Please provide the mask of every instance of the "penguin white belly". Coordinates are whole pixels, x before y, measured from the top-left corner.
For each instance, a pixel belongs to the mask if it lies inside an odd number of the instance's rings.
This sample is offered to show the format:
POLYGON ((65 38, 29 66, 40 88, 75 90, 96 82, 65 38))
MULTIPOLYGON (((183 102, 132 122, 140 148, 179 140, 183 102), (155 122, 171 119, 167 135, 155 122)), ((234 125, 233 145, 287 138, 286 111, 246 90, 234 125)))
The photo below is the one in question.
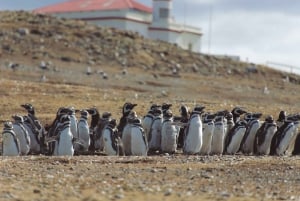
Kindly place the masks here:
POLYGON ((153 119, 153 118, 147 115, 148 116, 146 116, 143 118, 142 125, 145 131, 145 133, 147 137, 148 140, 150 130, 151 128, 152 123, 153 119))
POLYGON ((226 153, 229 154, 234 154, 238 152, 243 138, 246 131, 246 128, 244 127, 240 128, 239 128, 234 135, 231 140, 226 150, 226 153))
POLYGON ((285 152, 290 144, 295 133, 295 131, 294 133, 295 126, 291 126, 286 132, 284 136, 280 142, 277 148, 276 149, 276 154, 279 155, 284 155, 285 153, 285 152))
POLYGON ((258 154, 265 155, 269 155, 270 153, 270 148, 273 136, 274 136, 277 130, 277 127, 275 126, 271 127, 273 128, 269 128, 265 137, 264 141, 261 145, 257 147, 258 154))
POLYGON ((176 152, 177 144, 178 128, 177 130, 176 126, 171 124, 171 121, 163 123, 161 134, 162 138, 161 139, 161 151, 164 152, 170 153, 174 153, 176 152))
POLYGON ((115 156, 117 155, 117 151, 113 148, 112 143, 111 135, 111 131, 107 129, 106 128, 103 132, 103 137, 104 149, 104 153, 109 156, 115 156))
POLYGON ((151 150, 156 151, 161 149, 161 139, 162 119, 160 118, 156 119, 154 119, 151 128, 151 138, 149 144, 149 150, 151 150))
POLYGON ((184 153, 189 154, 194 154, 199 153, 202 146, 202 124, 200 118, 192 118, 189 124, 188 132, 186 136, 183 149, 184 153))
POLYGON ((70 126, 71 132, 74 138, 78 138, 78 132, 77 125, 77 123, 78 125, 77 120, 75 115, 70 115, 70 126))
POLYGON ((27 155, 29 153, 30 149, 30 138, 28 133, 25 129, 23 126, 23 128, 18 124, 13 124, 13 128, 14 132, 20 143, 20 155, 27 155))
POLYGON ((3 133, 2 136, 2 146, 3 144, 2 148, 3 146, 2 155, 5 156, 19 156, 19 151, 18 146, 15 141, 14 136, 13 138, 12 134, 8 133, 3 133))
POLYGON ((134 127, 134 125, 131 129, 131 151, 132 155, 137 156, 147 156, 147 145, 143 137, 143 134, 140 128, 138 127, 134 127))
POLYGON ((127 124, 124 128, 122 134, 122 136, 123 148, 126 156, 132 155, 131 148, 131 136, 132 138, 131 134, 132 130, 131 132, 131 126, 133 125, 127 124))
POLYGON ((30 137, 30 151, 33 153, 40 153, 40 145, 38 141, 37 142, 37 138, 36 136, 32 131, 30 127, 25 124, 24 123, 24 127, 27 131, 30 137))
POLYGON ((249 133, 242 147, 242 151, 245 153, 249 154, 253 153, 254 143, 256 133, 260 126, 260 124, 261 123, 257 122, 251 126, 249 133))
POLYGON ((65 128, 67 129, 62 130, 60 135, 59 140, 57 152, 58 157, 59 156, 73 156, 74 154, 74 150, 72 141, 73 137, 72 133, 71 132, 70 128, 65 128))
POLYGON ((210 154, 212 141, 212 138, 214 130, 214 124, 212 123, 208 123, 210 124, 204 124, 203 127, 203 142, 200 152, 201 155, 206 155, 210 154))
POLYGON ((89 127, 86 121, 79 121, 78 126, 78 137, 80 141, 82 144, 75 143, 74 146, 74 147, 76 151, 87 152, 90 145, 90 134, 89 127))
POLYGON ((221 125, 215 125, 212 138, 211 149, 211 154, 222 154, 223 152, 224 142, 225 132, 223 124, 219 124, 221 125))

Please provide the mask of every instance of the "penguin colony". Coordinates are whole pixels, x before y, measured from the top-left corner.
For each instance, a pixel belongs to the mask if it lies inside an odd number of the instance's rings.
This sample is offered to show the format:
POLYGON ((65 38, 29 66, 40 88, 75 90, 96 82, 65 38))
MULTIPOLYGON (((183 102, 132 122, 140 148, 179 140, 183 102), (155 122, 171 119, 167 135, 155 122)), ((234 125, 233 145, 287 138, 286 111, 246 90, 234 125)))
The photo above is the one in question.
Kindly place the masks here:
POLYGON ((119 121, 113 118, 111 112, 104 112, 101 116, 96 107, 78 110, 72 107, 63 107, 59 108, 53 121, 50 125, 43 126, 36 116, 34 107, 29 103, 20 105, 27 111, 27 115, 12 115, 12 121, 5 122, 2 134, 2 156, 15 156, 35 154, 62 156, 85 155, 99 153, 110 156, 143 156, 159 154, 169 154, 182 153, 186 155, 221 155, 226 154, 231 155, 235 154, 256 155, 300 155, 300 135, 298 129, 300 118, 300 114, 288 114, 281 110, 276 121, 272 116, 267 116, 264 120, 260 120, 262 113, 249 112, 240 107, 235 107, 230 111, 226 110, 218 111, 214 113, 205 112, 205 106, 195 106, 190 112, 187 106, 183 105, 179 108, 180 116, 174 116, 171 110, 172 104, 164 103, 162 105, 152 104, 145 116, 139 117, 133 109, 138 105, 126 101, 122 108, 122 116, 119 121))

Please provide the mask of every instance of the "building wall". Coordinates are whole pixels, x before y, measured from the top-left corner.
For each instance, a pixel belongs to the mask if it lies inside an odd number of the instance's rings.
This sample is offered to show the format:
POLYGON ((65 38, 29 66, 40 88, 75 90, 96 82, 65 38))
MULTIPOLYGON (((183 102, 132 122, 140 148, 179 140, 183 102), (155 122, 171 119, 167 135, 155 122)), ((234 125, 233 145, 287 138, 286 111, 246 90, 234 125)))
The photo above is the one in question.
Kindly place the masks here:
MULTIPOLYGON (((201 30, 197 28, 190 26, 184 26, 181 24, 177 24, 164 19, 155 21, 152 22, 152 14, 149 14, 135 10, 121 10, 119 11, 101 11, 81 12, 59 13, 54 13, 53 15, 64 18, 79 19, 101 26, 106 27, 111 27, 116 28, 122 30, 127 30, 137 32, 143 36, 147 38, 164 41, 176 44, 184 49, 190 49, 191 51, 198 52, 200 51, 201 41, 201 30)), ((169 5, 167 1, 162 1, 158 0, 157 2, 162 4, 166 3, 165 6, 169 5)))

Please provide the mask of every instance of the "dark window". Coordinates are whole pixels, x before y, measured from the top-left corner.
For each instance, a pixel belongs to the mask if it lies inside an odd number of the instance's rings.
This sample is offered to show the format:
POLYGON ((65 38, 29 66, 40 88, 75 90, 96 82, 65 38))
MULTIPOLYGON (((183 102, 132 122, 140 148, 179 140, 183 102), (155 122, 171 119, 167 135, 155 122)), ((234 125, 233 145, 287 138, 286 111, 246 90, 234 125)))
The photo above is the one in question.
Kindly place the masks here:
POLYGON ((165 8, 160 8, 159 13, 160 18, 168 18, 169 16, 169 9, 165 8))

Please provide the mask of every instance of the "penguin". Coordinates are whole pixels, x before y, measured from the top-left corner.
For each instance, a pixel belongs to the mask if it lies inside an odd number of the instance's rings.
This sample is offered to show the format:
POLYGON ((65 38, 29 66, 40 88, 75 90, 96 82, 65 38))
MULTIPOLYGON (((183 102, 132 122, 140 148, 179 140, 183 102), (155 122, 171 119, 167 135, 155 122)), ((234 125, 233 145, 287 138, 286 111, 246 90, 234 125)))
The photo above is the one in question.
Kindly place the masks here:
POLYGON ((70 125, 71 123, 69 115, 66 114, 66 115, 61 116, 58 126, 56 130, 57 131, 57 135, 55 137, 55 146, 53 154, 55 156, 72 156, 74 155, 73 140, 73 136, 71 132, 70 125))
POLYGON ((152 104, 147 114, 143 117, 142 121, 142 125, 145 131, 147 138, 148 142, 150 142, 150 136, 151 138, 150 133, 151 127, 154 117, 155 119, 154 111, 160 108, 162 106, 160 106, 156 104, 152 104))
POLYGON ((300 134, 298 133, 296 138, 294 148, 292 154, 293 155, 300 155, 300 134))
POLYGON ((294 145, 298 132, 298 128, 300 117, 300 115, 291 115, 287 117, 284 124, 278 129, 278 131, 280 130, 281 131, 280 134, 276 136, 277 138, 275 148, 275 154, 279 156, 284 155, 289 155, 293 152, 292 151, 291 149, 295 146, 294 145))
POLYGON ((253 154, 254 142, 255 137, 258 129, 260 128, 261 124, 259 120, 259 119, 262 115, 262 113, 248 113, 245 115, 245 119, 247 122, 247 126, 245 134, 241 143, 241 147, 240 149, 242 153, 247 154, 253 154))
POLYGON ((283 133, 293 133, 292 131, 294 128, 294 124, 292 120, 287 118, 288 116, 286 112, 287 111, 280 111, 278 117, 277 121, 276 119, 277 124, 277 128, 278 128, 271 141, 270 151, 270 155, 274 155, 278 154, 276 152, 277 147, 280 142, 281 137, 282 139, 283 133))
MULTIPOLYGON (((128 156, 132 155, 131 148, 132 144, 131 146, 132 140, 131 141, 132 133, 132 125, 138 117, 135 111, 130 111, 130 112, 127 116, 127 122, 125 126, 121 135, 122 136, 122 140, 124 151, 126 156, 128 156)), ((117 135, 120 136, 120 134, 117 135)))
POLYGON ((173 115, 171 110, 167 110, 165 113, 162 124, 161 133, 161 149, 162 153, 174 154, 177 150, 177 145, 178 131, 179 131, 173 123, 173 115))
POLYGON ((95 149, 96 132, 96 130, 95 132, 97 126, 100 119, 100 114, 97 108, 95 107, 91 107, 93 108, 87 109, 87 111, 90 115, 91 116, 90 129, 90 136, 91 141, 90 143, 89 150, 92 154, 94 152, 96 148, 95 149))
MULTIPOLYGON (((226 110, 225 113, 225 120, 227 121, 224 121, 225 125, 225 134, 224 138, 225 140, 226 138, 230 130, 234 127, 235 123, 233 119, 233 117, 232 113, 226 110)), ((225 141, 224 139, 224 143, 225 141)), ((224 145, 225 147, 225 144, 224 145)))
POLYGON ((136 108, 137 104, 129 103, 131 102, 127 102, 123 105, 122 110, 122 117, 120 119, 119 123, 117 127, 119 134, 119 135, 122 139, 122 136, 123 130, 127 123, 127 117, 134 108, 135 106, 136 108))
MULTIPOLYGON (((185 105, 181 105, 179 112, 180 112, 180 123, 188 125, 187 124, 190 116, 189 112, 189 108, 185 105)), ((178 138, 177 147, 178 148, 182 148, 184 143, 184 139, 185 131, 187 126, 184 126, 180 127, 178 138)))
POLYGON ((207 113, 203 115, 203 143, 200 151, 200 155, 209 155, 211 150, 212 139, 214 131, 214 122, 215 114, 214 114, 207 113))
POLYGON ((264 123, 261 125, 256 134, 254 142, 254 154, 259 155, 269 155, 270 151, 270 147, 272 139, 277 130, 277 125, 273 117, 274 116, 267 116, 265 119, 264 123))
POLYGON ((235 154, 239 151, 241 143, 246 131, 246 127, 247 123, 245 120, 239 120, 239 121, 235 123, 235 125, 230 131, 228 134, 227 138, 225 140, 225 153, 228 154, 235 154))
POLYGON ((25 128, 28 132, 31 140, 31 148, 30 153, 34 154, 38 154, 47 152, 48 147, 46 143, 45 142, 45 129, 42 125, 41 123, 36 116, 35 109, 32 104, 29 103, 23 104, 20 106, 27 110, 27 115, 23 116, 24 122, 24 124, 23 124, 25 128))
POLYGON ((203 112, 204 106, 196 106, 193 110, 190 116, 190 117, 186 131, 183 149, 183 153, 189 155, 193 154, 197 154, 200 152, 202 145, 203 141, 202 140, 202 124, 201 115, 203 112))
POLYGON ((150 139, 148 144, 149 148, 148 154, 154 154, 161 151, 161 134, 163 119, 162 114, 162 110, 159 108, 158 108, 153 111, 153 115, 154 117, 151 126, 149 134, 149 139, 150 139))
POLYGON ((2 134, 2 155, 5 156, 19 156, 20 154, 20 143, 14 132, 13 128, 13 124, 10 122, 5 122, 2 134))
POLYGON ((109 121, 109 122, 105 127, 103 131, 103 137, 104 153, 109 156, 123 156, 124 154, 123 149, 123 145, 121 140, 119 136, 118 135, 116 125, 117 127, 117 123, 116 119, 113 119, 109 121))
POLYGON ((141 124, 141 120, 139 118, 135 118, 132 123, 131 126, 131 154, 134 156, 147 156, 148 148, 148 142, 146 138, 145 132, 141 124))
MULTIPOLYGON (((91 140, 90 138, 90 134, 88 120, 89 113, 85 110, 81 110, 81 116, 79 122, 78 120, 77 129, 77 138, 80 142, 80 145, 79 143, 75 143, 74 145, 74 149, 76 153, 81 154, 87 153, 90 145, 91 140)), ((71 120, 71 117, 70 118, 71 120)))
POLYGON ((214 125, 214 129, 211 144, 211 149, 210 154, 215 155, 220 155, 224 152, 223 151, 225 144, 226 123, 226 121, 224 120, 227 113, 226 109, 225 111, 219 111, 215 113, 214 125))
POLYGON ((103 146, 103 141, 102 137, 103 131, 106 126, 111 120, 111 118, 112 114, 109 112, 104 112, 101 117, 100 117, 97 125, 94 130, 94 146, 95 150, 102 151, 103 151, 104 145, 103 146))
POLYGON ((13 128, 13 130, 20 143, 20 155, 28 155, 28 154, 30 150, 30 137, 28 132, 26 128, 25 130, 24 123, 24 121, 23 116, 19 115, 13 115, 12 117, 14 120, 13 124, 12 122, 13 128))

